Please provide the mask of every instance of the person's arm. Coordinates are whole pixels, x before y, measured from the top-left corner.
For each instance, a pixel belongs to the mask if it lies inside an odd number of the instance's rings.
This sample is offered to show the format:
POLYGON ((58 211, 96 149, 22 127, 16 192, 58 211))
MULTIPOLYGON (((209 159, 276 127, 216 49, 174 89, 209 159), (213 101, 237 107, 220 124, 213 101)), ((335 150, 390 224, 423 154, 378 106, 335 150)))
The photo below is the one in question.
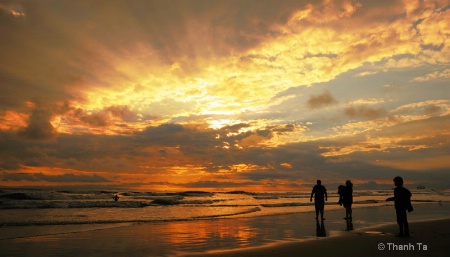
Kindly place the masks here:
POLYGON ((325 189, 325 199, 327 202, 327 191, 325 189))
POLYGON ((394 197, 387 198, 386 201, 395 201, 396 197, 397 199, 401 199, 399 197, 399 187, 396 187, 394 190, 394 197))
POLYGON ((314 188, 311 193, 310 200, 311 203, 312 201, 312 200, 314 193, 314 188))

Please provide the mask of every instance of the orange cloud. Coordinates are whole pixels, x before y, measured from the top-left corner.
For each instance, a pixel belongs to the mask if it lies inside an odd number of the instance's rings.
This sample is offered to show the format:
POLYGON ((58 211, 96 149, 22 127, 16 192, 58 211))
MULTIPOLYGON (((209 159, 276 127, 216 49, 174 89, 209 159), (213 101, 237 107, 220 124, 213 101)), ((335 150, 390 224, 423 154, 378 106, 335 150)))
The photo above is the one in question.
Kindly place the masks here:
POLYGON ((95 1, 79 3, 64 1, 55 6, 49 2, 22 2, 18 5, 0 4, 0 32, 5 39, 0 50, 0 166, 2 178, 9 178, 7 185, 25 183, 53 185, 71 180, 76 185, 98 179, 101 185, 124 185, 137 188, 254 188, 295 188, 318 174, 329 172, 336 179, 349 175, 361 180, 368 178, 378 182, 409 159, 425 160, 421 168, 440 169, 448 165, 440 158, 447 150, 449 104, 446 82, 450 57, 448 1, 427 2, 413 1, 320 1, 307 3, 303 1, 256 1, 205 1, 191 3, 141 2, 131 5, 125 1, 114 1, 108 9, 95 1), (58 174, 51 168, 62 169, 58 174))
POLYGON ((426 171, 432 169, 447 169, 450 165, 450 161, 448 156, 436 156, 430 157, 425 156, 419 157, 413 159, 403 160, 378 160, 371 163, 378 166, 390 167, 395 169, 403 170, 426 171))
POLYGON ((9 131, 13 131, 17 129, 18 128, 23 128, 27 126, 27 120, 29 119, 29 115, 12 111, 6 111, 2 118, 1 116, 0 119, 0 131, 2 130, 9 131))

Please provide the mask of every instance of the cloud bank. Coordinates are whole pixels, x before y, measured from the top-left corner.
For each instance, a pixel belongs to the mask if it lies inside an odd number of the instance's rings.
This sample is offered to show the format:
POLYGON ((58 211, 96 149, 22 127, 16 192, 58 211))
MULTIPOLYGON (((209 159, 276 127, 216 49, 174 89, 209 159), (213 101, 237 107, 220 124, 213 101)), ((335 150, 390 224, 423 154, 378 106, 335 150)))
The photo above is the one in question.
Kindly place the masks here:
POLYGON ((325 182, 336 183, 349 179, 366 186, 390 185, 393 176, 401 175, 412 182, 448 188, 449 154, 448 126, 450 114, 448 82, 450 52, 449 43, 450 3, 445 0, 432 2, 402 1, 260 1, 213 1, 201 0, 179 1, 43 1, 11 1, 0 3, 0 132, 0 186, 78 186, 82 184, 127 187, 152 190, 199 188, 219 190, 235 189, 264 190, 295 190, 307 186, 319 177, 325 182))

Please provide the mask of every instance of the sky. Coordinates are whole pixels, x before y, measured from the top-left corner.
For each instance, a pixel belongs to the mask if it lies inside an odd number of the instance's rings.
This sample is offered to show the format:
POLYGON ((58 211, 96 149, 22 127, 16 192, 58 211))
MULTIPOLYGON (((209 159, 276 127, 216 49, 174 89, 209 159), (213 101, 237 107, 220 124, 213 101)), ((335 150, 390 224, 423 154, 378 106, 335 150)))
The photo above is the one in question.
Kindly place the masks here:
POLYGON ((394 176, 402 176, 409 187, 424 185, 428 188, 450 188, 450 1, 380 0, 305 1, 271 0, 141 0, 79 0, 0 1, 0 187, 35 187, 92 189, 157 190, 273 191, 310 189, 319 178, 332 191, 349 179, 360 189, 392 188, 394 176))

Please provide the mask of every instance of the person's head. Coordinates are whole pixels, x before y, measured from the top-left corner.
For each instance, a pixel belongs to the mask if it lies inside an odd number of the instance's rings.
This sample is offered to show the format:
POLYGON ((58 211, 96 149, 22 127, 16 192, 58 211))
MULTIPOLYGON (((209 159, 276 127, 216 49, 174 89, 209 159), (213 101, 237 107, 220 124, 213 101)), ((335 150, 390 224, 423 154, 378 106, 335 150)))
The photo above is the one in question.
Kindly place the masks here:
POLYGON ((349 180, 346 181, 346 186, 349 187, 353 187, 353 185, 351 181, 349 180))
POLYGON ((317 180, 317 184, 320 185, 321 185, 321 180, 317 180))
POLYGON ((403 184, 404 183, 402 178, 398 176, 393 179, 395 186, 402 186, 403 184))

